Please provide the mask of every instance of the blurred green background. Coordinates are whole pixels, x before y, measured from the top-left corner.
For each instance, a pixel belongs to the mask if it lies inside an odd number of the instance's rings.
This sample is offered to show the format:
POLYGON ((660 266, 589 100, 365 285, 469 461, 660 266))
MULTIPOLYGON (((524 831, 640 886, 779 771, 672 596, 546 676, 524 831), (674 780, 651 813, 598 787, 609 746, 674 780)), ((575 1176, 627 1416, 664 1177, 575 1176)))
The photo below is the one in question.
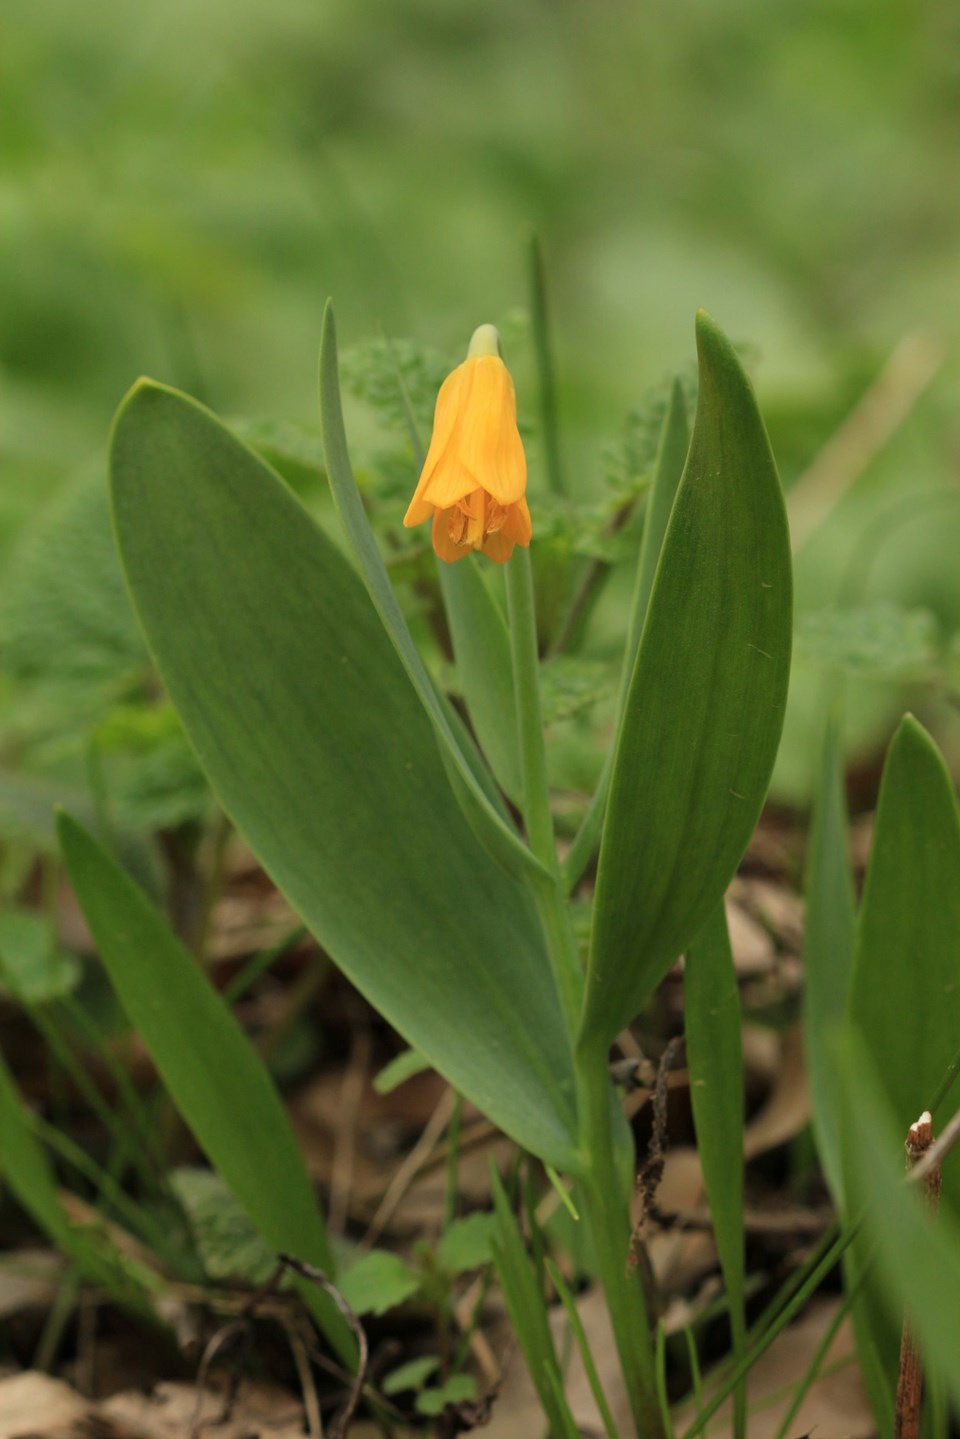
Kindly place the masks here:
MULTIPOLYGON (((457 358, 475 324, 491 319, 514 335, 522 409, 530 377, 524 230, 536 227, 547 262, 568 475, 583 497, 603 486, 603 455, 630 407, 672 370, 691 364, 694 308, 704 305, 747 351, 786 486, 792 487, 895 351, 902 358, 879 414, 906 412, 889 440, 848 461, 842 500, 798 556, 798 611, 889 600, 892 629, 871 629, 866 646, 908 651, 895 676, 867 663, 853 686, 855 728, 866 753, 904 701, 916 702, 950 749, 957 744, 945 681, 960 620, 960 422, 957 399, 960 82, 960 10, 949 0, 918 7, 907 0, 743 0, 633 5, 610 0, 189 0, 78 5, 72 0, 6 0, 0 23, 0 587, 32 522, 79 475, 101 471, 112 410, 140 372, 188 389, 225 415, 316 424, 316 356, 322 300, 333 294, 344 344, 384 332, 413 338, 457 358)), ((786 798, 804 792, 823 664, 801 657, 778 788, 786 798)), ((835 649, 858 642, 829 634, 835 649)))

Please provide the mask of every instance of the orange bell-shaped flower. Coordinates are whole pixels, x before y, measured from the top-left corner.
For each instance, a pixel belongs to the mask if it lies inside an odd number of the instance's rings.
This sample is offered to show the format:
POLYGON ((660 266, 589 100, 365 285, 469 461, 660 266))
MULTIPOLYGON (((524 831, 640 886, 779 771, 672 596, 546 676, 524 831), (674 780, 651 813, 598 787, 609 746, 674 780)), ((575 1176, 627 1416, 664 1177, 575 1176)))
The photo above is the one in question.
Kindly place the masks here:
POLYGON ((526 460, 516 421, 516 402, 513 381, 499 353, 499 338, 494 327, 485 324, 474 333, 466 360, 446 378, 437 397, 432 438, 417 487, 403 521, 408 528, 433 517, 432 538, 436 554, 447 563, 455 561, 478 549, 498 564, 508 560, 516 544, 530 545, 531 521, 525 498, 526 460))

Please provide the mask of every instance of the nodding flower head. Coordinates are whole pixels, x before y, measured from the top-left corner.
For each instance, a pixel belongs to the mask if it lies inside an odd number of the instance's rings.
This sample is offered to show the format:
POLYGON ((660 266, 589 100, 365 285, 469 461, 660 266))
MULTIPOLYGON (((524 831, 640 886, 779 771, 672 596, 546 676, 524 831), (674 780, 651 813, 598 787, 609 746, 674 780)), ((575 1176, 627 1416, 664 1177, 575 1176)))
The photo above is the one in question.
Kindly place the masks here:
POLYGON ((419 481, 403 522, 408 528, 432 517, 432 543, 439 558, 452 563, 477 549, 499 564, 509 559, 515 545, 529 546, 532 525, 526 501, 526 458, 517 426, 514 383, 499 353, 499 337, 493 325, 482 325, 473 335, 466 360, 446 378, 437 397, 432 438, 419 481))

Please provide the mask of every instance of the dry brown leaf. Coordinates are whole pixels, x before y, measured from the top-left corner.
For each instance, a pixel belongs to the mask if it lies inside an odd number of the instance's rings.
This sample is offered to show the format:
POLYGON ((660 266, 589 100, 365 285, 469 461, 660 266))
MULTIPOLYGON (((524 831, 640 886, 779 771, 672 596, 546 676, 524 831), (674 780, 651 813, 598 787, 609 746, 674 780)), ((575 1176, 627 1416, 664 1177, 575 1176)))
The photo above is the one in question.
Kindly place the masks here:
POLYGON ((745 1153, 748 1160, 793 1138, 810 1122, 811 1108, 801 1025, 797 1024, 785 1031, 782 1037, 781 1060, 775 1076, 774 1086, 766 1102, 745 1128, 745 1153))
POLYGON ((774 945, 768 933, 746 910, 728 895, 724 901, 732 953, 737 973, 742 976, 764 973, 773 966, 775 958, 774 945))
POLYGON ((298 1397, 274 1385, 244 1381, 241 1385, 227 1421, 222 1422, 223 1398, 220 1393, 205 1392, 201 1396, 192 1384, 160 1383, 150 1394, 128 1391, 113 1396, 98 1406, 97 1414, 131 1439, 186 1439, 199 1416, 196 1431, 201 1439, 304 1439, 303 1407, 298 1397))
POLYGON ((0 1439, 84 1439, 84 1423, 94 1414, 94 1407, 66 1384, 43 1373, 31 1371, 0 1380, 0 1439))
POLYGON ((38 1308, 49 1309, 62 1278, 64 1267, 64 1260, 52 1251, 38 1248, 24 1248, 4 1255, 0 1264, 0 1319, 6 1319, 25 1310, 38 1308))
POLYGON ((805 905, 803 899, 784 884, 753 876, 740 876, 735 879, 730 891, 739 905, 776 936, 781 948, 797 953, 802 949, 805 921, 805 905))
MULTIPOLYGON (((482 1431, 483 1439, 526 1439, 544 1432, 543 1411, 512 1331, 505 1318, 492 1335, 494 1351, 509 1357, 490 1423, 482 1431)), ((620 1373, 618 1357, 603 1294, 595 1287, 577 1300, 577 1308, 618 1432, 626 1434, 632 1429, 629 1406, 620 1373)), ((576 1345, 571 1353, 565 1390, 575 1421, 582 1434, 601 1434, 603 1427, 576 1345)), ((558 1353, 564 1350, 567 1321, 562 1307, 558 1305, 551 1310, 550 1323, 558 1353)))

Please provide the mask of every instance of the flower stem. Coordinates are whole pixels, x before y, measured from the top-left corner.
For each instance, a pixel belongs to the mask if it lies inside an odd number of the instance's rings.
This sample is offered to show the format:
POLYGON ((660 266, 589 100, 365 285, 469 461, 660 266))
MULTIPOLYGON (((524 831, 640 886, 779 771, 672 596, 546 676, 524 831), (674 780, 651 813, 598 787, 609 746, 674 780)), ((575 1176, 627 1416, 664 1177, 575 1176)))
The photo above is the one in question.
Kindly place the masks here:
POLYGON ((566 904, 560 890, 560 872, 550 802, 539 688, 539 652, 532 572, 528 550, 518 547, 505 568, 523 803, 523 817, 531 850, 551 878, 534 887, 555 978, 571 1040, 577 1031, 582 1004, 583 978, 578 948, 566 904))
MULTIPOLYGON (((638 1271, 627 1272, 630 1231, 629 1197, 633 1169, 618 1161, 626 1158, 624 1135, 616 1135, 606 1046, 591 1039, 575 1047, 579 1152, 578 1176, 582 1184, 585 1217, 592 1237, 600 1282, 604 1289, 639 1439, 663 1439, 664 1429, 656 1393, 651 1332, 638 1271)), ((577 1035, 583 998, 583 974, 568 905, 563 895, 550 804, 539 690, 539 656, 531 565, 528 552, 518 547, 505 568, 523 798, 523 816, 531 850, 552 879, 534 886, 554 975, 573 1044, 577 1035)))

